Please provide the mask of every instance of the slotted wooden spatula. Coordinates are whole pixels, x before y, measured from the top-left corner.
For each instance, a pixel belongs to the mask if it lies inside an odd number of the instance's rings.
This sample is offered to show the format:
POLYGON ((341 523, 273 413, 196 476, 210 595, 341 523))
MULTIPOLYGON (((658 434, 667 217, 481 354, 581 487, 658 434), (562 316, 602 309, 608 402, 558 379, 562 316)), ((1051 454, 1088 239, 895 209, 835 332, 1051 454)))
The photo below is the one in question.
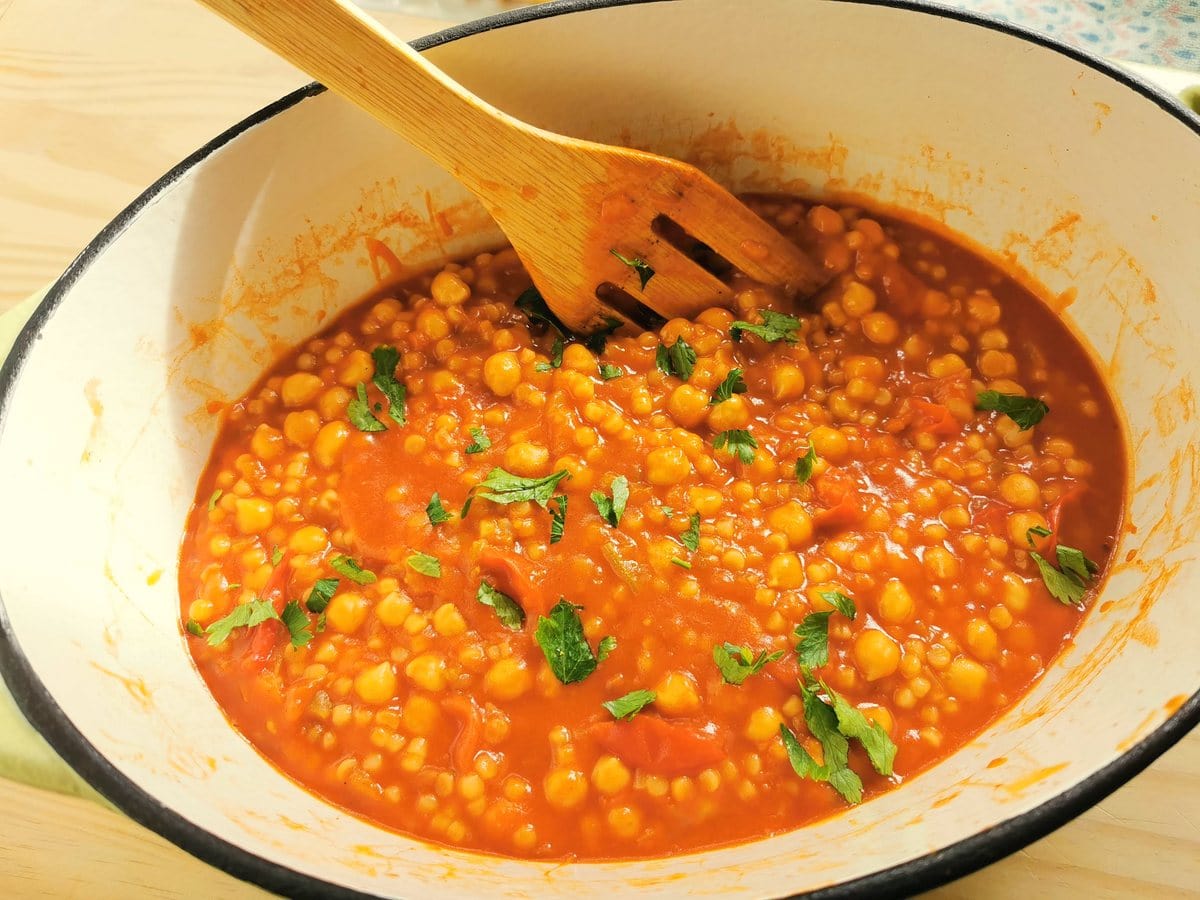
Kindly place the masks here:
POLYGON ((664 217, 754 279, 807 296, 826 280, 821 268, 714 181, 692 166, 648 153, 569 138, 528 125, 483 102, 345 0, 199 0, 203 4, 405 137, 477 195, 506 234, 553 311, 570 327, 584 333, 600 325, 617 310, 626 319, 642 304, 664 317, 690 317, 729 298, 729 288, 658 234, 664 217), (630 261, 640 260, 655 273, 642 285, 646 269, 621 262, 614 250, 630 261))

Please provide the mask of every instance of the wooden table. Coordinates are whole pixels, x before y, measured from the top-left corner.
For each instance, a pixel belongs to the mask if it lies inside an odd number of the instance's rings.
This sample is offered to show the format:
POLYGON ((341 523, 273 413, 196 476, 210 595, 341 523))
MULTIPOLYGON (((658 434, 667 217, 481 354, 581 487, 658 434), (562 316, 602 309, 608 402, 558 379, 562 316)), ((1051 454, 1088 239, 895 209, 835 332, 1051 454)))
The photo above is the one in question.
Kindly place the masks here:
MULTIPOLYGON (((166 169, 221 130, 308 79, 192 3, 177 0, 0 0, 0 313, 52 280, 97 230, 166 169)), ((1200 896, 1200 733, 1190 736, 1132 783, 1067 827, 1001 863, 935 892, 939 898, 1200 896)), ((92 803, 0 781, 0 897, 86 896, 91 900, 144 897, 248 898, 266 895, 198 862, 152 833, 92 803)), ((408 38, 435 29, 435 22, 392 15, 383 18, 408 38)))

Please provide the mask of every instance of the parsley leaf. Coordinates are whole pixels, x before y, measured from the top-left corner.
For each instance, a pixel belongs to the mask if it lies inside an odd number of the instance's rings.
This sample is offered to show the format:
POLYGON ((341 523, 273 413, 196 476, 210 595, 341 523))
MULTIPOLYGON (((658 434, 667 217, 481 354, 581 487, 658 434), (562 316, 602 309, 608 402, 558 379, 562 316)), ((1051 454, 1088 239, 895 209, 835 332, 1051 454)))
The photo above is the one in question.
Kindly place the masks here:
POLYGON ((481 427, 469 427, 469 431, 474 441, 464 449, 466 454, 475 454, 480 453, 490 448, 492 444, 490 439, 481 427))
POLYGON ((377 580, 377 576, 372 572, 364 569, 354 560, 341 554, 330 561, 331 568, 335 571, 359 585, 373 584, 377 580))
POLYGON ((808 778, 815 781, 827 781, 827 773, 802 746, 790 728, 785 724, 780 722, 780 735, 788 756, 789 761, 796 774, 803 778, 808 778))
POLYGON ((792 316, 765 309, 759 311, 763 320, 761 324, 755 324, 744 321, 734 321, 730 327, 730 334, 735 342, 740 341, 744 332, 748 332, 757 336, 767 342, 785 341, 794 344, 798 339, 798 332, 801 326, 800 320, 792 316))
POLYGON ((313 633, 310 628, 310 622, 299 601, 292 600, 286 604, 279 616, 280 620, 289 632, 291 646, 296 649, 306 645, 313 639, 313 633))
POLYGON ((498 590, 486 582, 481 582, 477 592, 476 598, 479 603, 492 608, 502 625, 513 631, 521 631, 526 621, 526 615, 522 607, 512 598, 498 590))
POLYGON ((857 804, 862 800, 862 780, 848 767, 849 741, 839 730, 837 716, 833 707, 820 699, 816 683, 801 686, 805 720, 808 730, 821 745, 824 759, 816 774, 825 776, 813 779, 828 782, 848 803, 857 804))
POLYGON ((614 332, 622 326, 623 322, 619 319, 612 317, 606 317, 604 323, 587 335, 582 337, 582 344, 594 354, 598 356, 602 354, 606 348, 607 340, 614 332))
POLYGON ((640 286, 643 290, 655 274, 655 270, 647 263, 639 257, 629 258, 619 253, 615 248, 609 252, 625 265, 633 269, 638 275, 640 282, 640 286))
POLYGON ((563 537, 568 506, 568 498, 566 494, 553 496, 550 502, 555 503, 555 508, 550 509, 551 518, 550 545, 559 542, 563 537))
POLYGON ((271 562, 273 566, 278 566, 283 559, 284 555, 284 551, 275 544, 272 549, 271 562))
POLYGON ((599 373, 601 378, 606 381, 612 380, 623 376, 625 373, 622 369, 614 365, 602 362, 599 366, 599 373))
POLYGON ((380 432, 386 430, 386 426, 380 421, 375 416, 371 411, 367 398, 365 386, 361 381, 356 388, 356 397, 350 401, 347 407, 348 420, 359 430, 365 432, 380 432))
POLYGON ((535 371, 542 372, 548 372, 554 369, 561 368, 563 359, 564 345, 561 337, 557 337, 554 342, 549 363, 544 363, 540 362, 534 365, 535 371))
POLYGON ((734 685, 741 685, 748 677, 761 671, 766 665, 779 659, 784 655, 783 651, 768 652, 764 650, 755 655, 752 648, 736 645, 727 642, 713 647, 713 658, 725 682, 734 685))
POLYGON ((442 575, 442 571, 440 561, 435 557, 422 552, 416 552, 409 556, 406 561, 409 566, 414 570, 429 577, 440 578, 442 575))
POLYGON ((390 346, 382 345, 371 351, 375 367, 373 382, 389 402, 388 415, 399 425, 406 424, 406 387, 394 377, 400 357, 399 351, 390 346))
POLYGON ((1051 595, 1065 605, 1079 605, 1087 592, 1087 584, 1099 570, 1097 564, 1090 560, 1078 549, 1059 544, 1056 549, 1059 568, 1055 568, 1037 552, 1030 552, 1051 595))
POLYGON ((744 394, 748 389, 742 377, 744 371, 738 367, 730 370, 724 379, 717 387, 710 399, 710 406, 730 399, 735 394, 744 394))
POLYGON ((518 297, 514 305, 525 313, 531 322, 545 325, 563 335, 567 335, 571 332, 552 311, 536 287, 531 286, 518 297))
MULTIPOLYGON (((476 496, 502 504, 508 504, 532 500, 545 509, 558 483, 569 476, 568 470, 561 470, 541 478, 528 478, 511 474, 498 467, 492 469, 484 480, 472 488, 472 497, 476 496)), ((467 507, 461 515, 465 518, 467 507)))
POLYGON ((602 662, 617 648, 617 639, 613 636, 607 636, 602 638, 597 647, 597 662, 602 662))
POLYGON ((735 456, 746 464, 753 463, 757 443, 748 430, 724 430, 713 437, 713 449, 726 448, 730 454, 735 456))
POLYGON ((682 338, 677 338, 676 342, 670 348, 661 343, 656 352, 656 365, 666 376, 675 376, 686 382, 693 372, 697 357, 693 348, 682 338))
POLYGON ((689 570, 693 569, 692 563, 679 557, 673 557, 668 561, 677 567, 689 570))
POLYGON ((203 636, 204 630, 200 624, 193 619, 189 618, 185 624, 185 630, 193 636, 198 637, 203 636))
POLYGON ((897 748, 881 725, 868 719, 863 713, 822 682, 822 686, 831 700, 839 731, 848 738, 858 740, 866 752, 872 765, 878 773, 887 776, 892 775, 897 748))
POLYGON ((1052 531, 1045 527, 1038 525, 1027 528, 1026 535, 1026 539, 1030 547, 1036 546, 1033 539, 1035 536, 1040 537, 1047 537, 1052 535, 1052 531))
POLYGON ((679 539, 682 545, 693 552, 698 550, 700 538, 700 514, 694 511, 689 518, 689 526, 681 535, 679 539))
POLYGON ((819 596, 832 606, 834 610, 812 613, 806 616, 794 630, 797 641, 795 648, 800 665, 805 669, 813 669, 826 665, 829 659, 828 652, 828 623, 835 610, 853 622, 857 614, 856 607, 852 599, 839 591, 820 591, 819 596))
POLYGON ((629 494, 628 479, 624 476, 619 476, 613 480, 611 487, 611 499, 601 492, 595 491, 591 493, 591 498, 602 518, 606 520, 611 527, 617 527, 625 510, 629 494))
POLYGON ((614 718, 627 720, 631 719, 657 698, 655 692, 650 690, 635 690, 617 699, 606 701, 601 704, 614 718))
POLYGON ((305 604, 309 611, 319 614, 324 612, 338 587, 339 579, 335 578, 324 578, 315 582, 310 592, 305 604))
POLYGON ((247 603, 238 605, 227 615, 209 625, 205 630, 208 645, 219 646, 229 638, 235 628, 256 626, 269 619, 278 618, 272 603, 261 599, 253 599, 247 603))
POLYGON ((806 484, 812 476, 815 464, 818 458, 814 447, 811 444, 806 454, 798 459, 795 464, 795 476, 799 484, 806 484))
POLYGON ((445 522, 451 518, 451 514, 444 508, 438 492, 434 492, 429 502, 426 507, 427 518, 431 526, 436 526, 445 522))
POLYGON ((551 610, 549 617, 539 616, 535 637, 553 673, 562 684, 571 684, 582 680, 596 670, 597 666, 616 646, 615 638, 605 637, 598 646, 599 656, 595 655, 585 637, 582 624, 576 606, 561 598, 551 610))
POLYGON ((218 502, 223 494, 223 490, 218 488, 213 492, 208 501, 207 506, 208 511, 214 511, 218 502))
POLYGON ((1018 425, 1021 430, 1029 430, 1039 423, 1049 411, 1049 407, 1042 400, 1025 396, 1001 393, 989 390, 977 393, 975 409, 999 412, 1007 416, 1018 425))

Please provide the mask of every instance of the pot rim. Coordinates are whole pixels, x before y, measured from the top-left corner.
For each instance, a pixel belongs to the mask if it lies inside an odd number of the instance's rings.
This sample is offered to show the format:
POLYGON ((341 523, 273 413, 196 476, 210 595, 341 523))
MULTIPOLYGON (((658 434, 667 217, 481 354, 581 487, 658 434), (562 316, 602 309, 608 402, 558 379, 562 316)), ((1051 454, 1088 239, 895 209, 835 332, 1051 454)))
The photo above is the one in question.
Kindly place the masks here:
MULTIPOLYGON (((268 860, 220 838, 188 820, 128 779, 79 732, 33 669, 14 632, 0 593, 0 672, 23 715, 69 765, 122 812, 194 856, 235 877, 287 897, 359 900, 376 896, 340 886, 268 860)), ((1144 770, 1200 722, 1200 689, 1153 731, 1106 766, 1039 805, 952 844, 882 870, 804 894, 819 899, 915 895, 975 871, 1038 840, 1096 804, 1144 770)), ((0 434, 24 363, 46 323, 84 272, 130 225, 142 209, 196 166, 235 138, 326 89, 313 82, 269 104, 212 139, 156 180, 93 238, 54 283, 20 333, 0 371, 0 434)), ((1200 119, 1171 98, 1102 58, 1021 26, 915 0, 834 0, 843 3, 894 8, 954 20, 996 31, 1055 51, 1108 76, 1146 98, 1200 136, 1200 119)), ((419 52, 494 29, 589 10, 671 0, 559 0, 548 4, 517 9, 456 25, 410 42, 419 52)))

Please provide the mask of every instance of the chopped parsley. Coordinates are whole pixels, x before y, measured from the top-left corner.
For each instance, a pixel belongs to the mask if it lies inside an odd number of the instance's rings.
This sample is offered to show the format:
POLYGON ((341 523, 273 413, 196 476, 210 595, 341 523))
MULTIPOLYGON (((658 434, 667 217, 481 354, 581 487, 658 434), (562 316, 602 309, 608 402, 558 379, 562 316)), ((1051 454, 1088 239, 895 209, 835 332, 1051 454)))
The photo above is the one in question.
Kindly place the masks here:
POLYGON ((490 448, 492 444, 490 439, 482 428, 476 427, 469 427, 469 431, 474 441, 464 449, 466 454, 475 454, 480 453, 490 448))
POLYGON ((272 546, 271 563, 273 566, 277 566, 282 562, 284 555, 284 551, 276 545, 272 546))
POLYGON ((568 505, 568 497, 564 494, 553 496, 550 502, 556 505, 549 509, 551 515, 550 544, 560 542, 564 534, 568 505))
POLYGON ((318 614, 324 613, 338 586, 340 580, 336 578, 324 578, 315 582, 305 603, 309 611, 318 614))
POLYGON ((577 609, 582 609, 561 598, 547 616, 539 616, 535 637, 553 673, 562 684, 569 684, 581 681, 595 671, 598 665, 616 646, 616 639, 610 636, 603 639, 594 654, 587 641, 577 609))
POLYGON ((347 415, 352 425, 362 432, 380 432, 386 430, 386 426, 373 414, 367 399, 365 384, 359 382, 356 388, 356 397, 350 401, 347 407, 347 415))
POLYGON ((607 381, 622 377, 625 373, 622 369, 614 365, 606 363, 599 363, 599 374, 602 379, 607 381))
POLYGON ((451 514, 444 508, 438 492, 434 492, 426 507, 426 512, 428 520, 431 526, 436 526, 444 523, 451 518, 451 514))
POLYGON ((516 600, 505 594, 486 582, 481 582, 477 592, 476 598, 479 603, 492 608, 502 625, 513 631, 521 631, 526 621, 526 615, 523 609, 516 600))
POLYGON ((287 603, 280 614, 280 620, 289 632, 290 641, 292 648, 299 648, 308 644, 313 639, 313 633, 310 627, 311 623, 298 600, 292 600, 287 603))
POLYGON ((623 323, 620 319, 612 317, 606 317, 603 324, 587 335, 581 338, 583 345, 595 355, 599 356, 603 353, 606 347, 608 337, 621 327, 623 323))
POLYGON ((1039 423, 1049 411, 1049 407, 1040 399, 988 390, 977 393, 975 407, 979 410, 999 412, 1007 416, 1018 425, 1021 430, 1029 430, 1039 423))
POLYGON ((377 581, 377 576, 372 572, 364 569, 353 559, 343 555, 339 555, 331 560, 330 565, 335 571, 359 585, 371 584, 377 581))
POLYGON ((535 371, 542 372, 549 372, 555 369, 561 368, 563 360, 564 344, 561 337, 556 337, 552 348, 550 361, 545 363, 541 362, 534 365, 535 371))
POLYGON ((763 320, 761 324, 755 324, 744 321, 734 321, 730 327, 730 334, 735 342, 740 341, 744 332, 748 332, 757 336, 767 342, 785 341, 794 344, 798 339, 798 333, 802 323, 795 317, 764 309, 759 312, 763 320))
POLYGON ((1052 531, 1045 527, 1039 525, 1028 528, 1026 532, 1026 539, 1030 547, 1036 547, 1033 537, 1048 537, 1052 535, 1052 531))
POLYGON ((849 767, 849 740, 857 740, 866 752, 874 769, 885 777, 892 774, 896 747, 882 727, 869 719, 821 681, 801 684, 805 721, 809 731, 822 747, 823 763, 818 765, 786 725, 781 723, 780 734, 793 770, 801 777, 830 784, 848 803, 856 804, 862 801, 862 781, 849 767), (829 697, 828 701, 821 699, 821 690, 829 697))
POLYGON ((410 555, 406 561, 409 567, 416 571, 429 577, 438 578, 442 577, 442 572, 440 561, 435 557, 422 552, 417 552, 410 555))
POLYGON ((647 263, 639 257, 629 258, 623 255, 615 249, 611 249, 610 253, 625 265, 631 268, 637 273, 640 283, 640 288, 644 290, 647 284, 655 274, 655 270, 647 263))
POLYGON ((715 405, 721 402, 731 399, 733 395, 746 393, 747 386, 743 379, 743 371, 739 368, 733 368, 726 376, 713 393, 710 400, 710 405, 715 405))
POLYGON ((190 634, 197 637, 203 636, 204 630, 202 626, 193 619, 189 618, 185 624, 185 630, 190 634))
POLYGON ((461 514, 465 518, 472 500, 477 497, 503 504, 532 501, 545 508, 560 481, 570 476, 568 470, 561 470, 540 478, 530 478, 514 475, 498 467, 492 469, 484 480, 473 488, 461 514))
POLYGON ((523 311, 532 323, 540 324, 553 329, 567 341, 580 341, 596 355, 600 355, 605 349, 607 338, 623 324, 622 320, 607 316, 603 324, 589 334, 583 335, 573 332, 555 315, 537 289, 531 286, 520 295, 515 302, 515 306, 523 311))
POLYGON ((855 605, 852 599, 838 591, 820 591, 819 596, 835 608, 831 610, 808 614, 794 630, 797 641, 795 648, 799 664, 808 671, 828 664, 828 631, 829 621, 835 610, 853 622, 857 613, 855 605))
POLYGON ((811 479, 815 464, 818 458, 814 446, 810 445, 809 449, 805 455, 797 459, 795 466, 795 476, 799 484, 805 484, 811 479))
POLYGON ((700 514, 694 511, 689 518, 689 526, 681 535, 679 539, 681 544, 693 552, 698 551, 700 538, 700 514))
POLYGON ((679 557, 671 557, 670 563, 680 568, 690 570, 693 568, 692 563, 679 557))
POLYGON ((1053 597, 1065 605, 1079 605, 1087 591, 1088 584, 1099 570, 1099 566, 1084 555, 1080 550, 1059 544, 1056 548, 1056 554, 1059 566, 1057 569, 1037 552, 1030 551, 1030 555, 1037 565, 1045 585, 1053 597))
POLYGON ((612 527, 617 527, 625 510, 629 495, 628 479, 624 476, 618 476, 613 481, 611 487, 611 498, 599 491, 591 492, 591 498, 601 516, 612 527))
MULTIPOLYGON (((293 601, 285 606, 283 616, 276 612, 270 600, 254 599, 247 603, 237 606, 227 615, 209 625, 204 631, 209 645, 220 646, 228 640, 234 629, 255 627, 270 619, 281 621, 288 630, 292 647, 302 647, 312 639, 312 633, 307 628, 309 621, 297 601, 293 601)), ((190 633, 196 633, 189 628, 190 633)))
POLYGON ((208 501, 207 506, 208 511, 214 511, 218 502, 223 494, 223 490, 218 488, 213 492, 208 501))
POLYGON ((654 691, 642 689, 633 691, 617 699, 606 701, 601 704, 616 719, 631 719, 657 698, 654 691))
POLYGON ((670 348, 660 343, 656 353, 656 365, 666 376, 675 376, 686 382, 693 372, 697 357, 695 350, 680 336, 670 348))
POLYGON ((768 652, 764 650, 755 655, 753 649, 745 646, 738 646, 728 642, 713 646, 713 658, 725 682, 734 685, 741 685, 749 677, 761 671, 766 665, 783 657, 784 651, 768 652))
POLYGON ((372 381, 388 401, 388 415, 397 425, 404 425, 406 421, 406 387, 394 377, 400 357, 399 351, 392 346, 382 345, 375 348, 371 353, 376 368, 372 381))
POLYGON ((723 431, 713 437, 713 447, 718 450, 725 448, 730 454, 736 456, 742 463, 751 464, 754 460, 757 443, 751 434, 746 430, 738 429, 723 431))

